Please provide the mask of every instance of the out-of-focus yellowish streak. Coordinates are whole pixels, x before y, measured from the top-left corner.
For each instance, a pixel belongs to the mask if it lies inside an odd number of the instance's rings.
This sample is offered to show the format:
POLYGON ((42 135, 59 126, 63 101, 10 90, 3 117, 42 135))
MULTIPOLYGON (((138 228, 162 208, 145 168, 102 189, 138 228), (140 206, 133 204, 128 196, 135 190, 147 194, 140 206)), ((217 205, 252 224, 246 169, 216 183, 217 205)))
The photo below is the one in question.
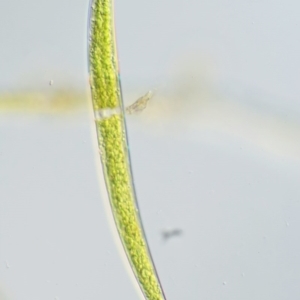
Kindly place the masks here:
MULTIPOLYGON (((274 113, 270 104, 270 110, 262 110, 254 105, 247 105, 247 101, 223 94, 215 82, 215 78, 210 71, 210 66, 193 59, 191 63, 189 59, 178 64, 170 73, 170 78, 166 79, 163 87, 154 86, 155 92, 144 93, 154 87, 149 86, 144 89, 138 89, 130 93, 125 93, 125 100, 127 105, 126 112, 132 114, 131 118, 138 119, 139 124, 146 123, 148 128, 160 133, 170 134, 168 124, 180 124, 180 130, 199 131, 212 130, 244 140, 257 149, 280 156, 300 160, 300 121, 293 119, 287 114, 274 113)), ((62 89, 49 92, 40 92, 36 91, 28 92, 0 93, 0 113, 15 112, 38 114, 40 113, 59 114, 78 111, 86 107, 88 102, 86 93, 68 89, 62 89)), ((261 101, 264 102, 263 95, 261 101)), ((256 99, 257 103, 261 99, 256 99)))
MULTIPOLYGON (((157 89, 153 98, 148 103, 146 108, 139 117, 138 123, 145 122, 148 128, 156 133, 169 135, 185 131, 191 131, 199 133, 199 139, 202 132, 207 132, 212 136, 215 131, 231 139, 238 139, 249 144, 250 148, 270 154, 295 160, 300 161, 300 122, 294 117, 277 109, 270 104, 267 108, 261 109, 259 103, 265 103, 264 94, 252 102, 239 96, 229 94, 222 91, 214 77, 209 71, 209 67, 195 61, 188 60, 177 66, 178 70, 173 70, 169 79, 163 87, 157 89)), ((128 98, 136 98, 138 94, 131 94, 128 98)))
POLYGON ((0 93, 0 112, 13 112, 36 113, 48 113, 52 114, 74 112, 84 108, 87 106, 87 97, 86 93, 67 89, 65 90, 57 90, 52 92, 28 91, 8 92, 4 92, 0 93))
POLYGON ((13 299, 12 295, 7 288, 3 283, 0 283, 0 300, 11 300, 13 299))

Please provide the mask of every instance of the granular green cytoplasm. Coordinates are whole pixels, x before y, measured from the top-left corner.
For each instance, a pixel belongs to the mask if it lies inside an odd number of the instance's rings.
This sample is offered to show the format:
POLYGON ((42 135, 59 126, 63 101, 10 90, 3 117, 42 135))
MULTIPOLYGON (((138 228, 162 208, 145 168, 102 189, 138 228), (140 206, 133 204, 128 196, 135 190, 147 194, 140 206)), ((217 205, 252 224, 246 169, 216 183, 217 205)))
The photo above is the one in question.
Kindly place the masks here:
POLYGON ((164 300, 165 298, 155 269, 141 224, 139 213, 137 209, 129 157, 125 121, 125 116, 123 107, 119 77, 114 27, 112 0, 94 0, 91 5, 90 18, 89 47, 89 65, 91 92, 97 132, 99 149, 106 186, 112 211, 117 229, 132 270, 146 300, 164 300))

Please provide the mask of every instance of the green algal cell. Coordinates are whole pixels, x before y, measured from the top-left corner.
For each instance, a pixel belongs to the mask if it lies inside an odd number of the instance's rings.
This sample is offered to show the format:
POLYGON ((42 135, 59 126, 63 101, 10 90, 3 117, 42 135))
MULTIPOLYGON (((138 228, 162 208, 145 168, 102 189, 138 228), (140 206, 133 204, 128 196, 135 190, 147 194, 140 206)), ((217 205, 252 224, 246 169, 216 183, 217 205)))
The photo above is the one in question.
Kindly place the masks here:
POLYGON ((91 35, 89 48, 90 50, 89 62, 91 75, 90 79, 94 109, 113 108, 117 107, 119 104, 120 93, 118 75, 118 69, 116 55, 116 46, 114 40, 114 31, 112 13, 112 5, 111 1, 95 1, 92 5, 91 35))
POLYGON ((164 300, 165 298, 155 270, 141 224, 139 213, 137 209, 129 158, 123 107, 120 88, 118 70, 114 32, 112 2, 107 0, 95 0, 92 4, 89 48, 90 80, 93 105, 95 114, 98 142, 103 169, 103 173, 116 226, 125 251, 134 274, 137 279, 143 293, 147 300, 164 300))

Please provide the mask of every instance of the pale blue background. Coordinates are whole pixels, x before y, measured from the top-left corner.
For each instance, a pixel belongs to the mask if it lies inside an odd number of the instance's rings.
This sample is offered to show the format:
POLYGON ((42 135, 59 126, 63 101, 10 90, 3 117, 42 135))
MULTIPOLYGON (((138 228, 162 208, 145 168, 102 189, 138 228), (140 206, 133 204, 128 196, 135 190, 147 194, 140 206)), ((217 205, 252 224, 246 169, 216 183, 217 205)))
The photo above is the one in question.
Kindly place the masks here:
MULTIPOLYGON (((133 168, 140 208, 151 250, 168 299, 214 299, 218 300, 247 299, 293 300, 300 294, 299 281, 300 177, 299 72, 300 68, 299 5, 297 1, 139 1, 116 1, 116 22, 122 81, 127 102, 131 102, 149 89, 156 88, 158 92, 142 115, 127 117, 133 168), (180 227, 184 235, 163 242, 161 231, 180 227)), ((73 299, 83 300, 106 299, 137 299, 136 293, 126 273, 112 239, 98 185, 93 125, 88 110, 77 115, 65 116, 0 114, 0 287, 3 299, 73 299)), ((4 1, 0 5, 0 91, 40 89, 45 90, 69 86, 82 90, 87 89, 86 43, 88 1, 79 0, 27 1, 4 1), (54 80, 54 85, 49 88, 49 80, 54 80)))

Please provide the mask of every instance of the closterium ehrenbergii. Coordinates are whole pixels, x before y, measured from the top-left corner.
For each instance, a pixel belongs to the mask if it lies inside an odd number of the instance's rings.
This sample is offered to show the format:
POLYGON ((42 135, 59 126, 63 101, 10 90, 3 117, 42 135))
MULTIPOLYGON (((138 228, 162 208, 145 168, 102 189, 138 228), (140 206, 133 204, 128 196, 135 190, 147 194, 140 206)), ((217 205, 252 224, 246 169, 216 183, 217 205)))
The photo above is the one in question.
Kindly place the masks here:
POLYGON ((91 91, 99 148, 107 194, 117 230, 129 263, 145 299, 150 300, 161 300, 165 299, 150 253, 143 229, 136 200, 131 169, 125 121, 125 114, 121 91, 115 37, 113 10, 113 0, 95 0, 91 2, 89 18, 89 67, 91 91))

